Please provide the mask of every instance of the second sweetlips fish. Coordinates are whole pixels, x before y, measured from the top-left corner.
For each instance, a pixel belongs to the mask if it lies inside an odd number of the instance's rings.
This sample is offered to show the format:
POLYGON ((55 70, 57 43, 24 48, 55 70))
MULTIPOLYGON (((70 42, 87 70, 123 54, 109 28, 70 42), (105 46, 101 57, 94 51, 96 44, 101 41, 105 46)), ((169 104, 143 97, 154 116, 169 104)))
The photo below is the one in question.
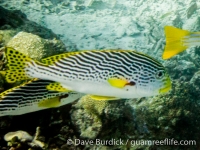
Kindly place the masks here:
POLYGON ((6 73, 6 80, 9 82, 14 82, 34 78, 56 81, 45 88, 52 90, 65 92, 70 91, 74 91, 86 94, 90 94, 93 99, 100 100, 111 100, 123 98, 136 98, 153 96, 167 92, 171 89, 171 81, 163 65, 154 59, 144 54, 129 50, 96 50, 75 52, 71 52, 53 56, 47 58, 42 60, 42 63, 34 60, 23 54, 11 48, 6 48, 6 54, 8 66, 8 69, 6 73))
POLYGON ((8 90, 1 93, 0 94, 0 118, 1 116, 12 115, 20 115, 45 109, 59 107, 68 104, 77 100, 83 96, 83 94, 75 92, 67 92, 55 91, 46 89, 46 86, 47 87, 53 83, 53 81, 37 79, 33 79, 28 82, 12 88, 8 90))

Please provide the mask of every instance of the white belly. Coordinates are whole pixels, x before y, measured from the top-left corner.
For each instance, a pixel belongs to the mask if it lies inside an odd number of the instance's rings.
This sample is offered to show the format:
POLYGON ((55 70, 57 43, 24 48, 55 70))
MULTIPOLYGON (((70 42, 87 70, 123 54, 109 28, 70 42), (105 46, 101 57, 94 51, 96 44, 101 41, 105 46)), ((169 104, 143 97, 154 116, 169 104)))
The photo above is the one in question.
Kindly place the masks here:
POLYGON ((122 98, 138 98, 142 96, 140 95, 138 95, 136 86, 127 86, 123 88, 119 88, 111 86, 109 83, 97 83, 91 82, 85 81, 87 82, 81 81, 66 81, 61 83, 63 87, 64 87, 71 90, 87 94, 103 96, 115 97, 122 98))

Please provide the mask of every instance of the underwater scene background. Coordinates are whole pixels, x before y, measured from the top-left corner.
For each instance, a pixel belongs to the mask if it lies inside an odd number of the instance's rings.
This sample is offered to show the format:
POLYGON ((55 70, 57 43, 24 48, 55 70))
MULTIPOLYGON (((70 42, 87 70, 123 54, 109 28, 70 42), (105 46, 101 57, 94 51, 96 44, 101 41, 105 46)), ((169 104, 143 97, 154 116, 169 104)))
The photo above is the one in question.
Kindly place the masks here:
MULTIPOLYGON (((0 63, 1 71, 6 71, 6 59, 4 56, 4 47, 11 47, 37 60, 66 52, 85 50, 119 49, 128 50, 135 50, 148 55, 156 59, 164 65, 172 81, 172 89, 168 93, 152 97, 128 100, 104 101, 93 100, 91 97, 85 96, 74 102, 57 108, 53 108, 14 116, 0 116, 0 149, 5 150, 25 150, 29 149, 34 150, 40 149, 55 150, 80 150, 84 149, 101 150, 119 149, 136 150, 196 150, 200 149, 200 93, 200 51, 199 47, 192 47, 168 60, 163 60, 162 55, 164 50, 166 38, 165 39, 164 27, 168 25, 195 32, 200 31, 200 1, 194 0, 178 0, 174 1, 170 0, 139 0, 34 0, 0 0, 0 63)), ((3 72, 0 76, 0 91, 2 92, 16 86, 22 83, 6 83, 3 72)))

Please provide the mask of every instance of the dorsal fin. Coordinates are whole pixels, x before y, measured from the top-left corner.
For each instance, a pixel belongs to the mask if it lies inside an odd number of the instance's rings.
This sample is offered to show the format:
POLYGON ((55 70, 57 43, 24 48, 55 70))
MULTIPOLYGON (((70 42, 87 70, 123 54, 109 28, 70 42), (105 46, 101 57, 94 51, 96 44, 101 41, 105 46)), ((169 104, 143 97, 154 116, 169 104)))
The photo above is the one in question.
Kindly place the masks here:
POLYGON ((41 60, 42 62, 43 63, 49 65, 51 65, 63 58, 66 58, 70 56, 75 55, 81 52, 67 52, 69 53, 65 53, 52 56, 45 58, 41 60))
MULTIPOLYGON (((81 51, 73 52, 69 52, 65 53, 52 56, 45 58, 41 60, 42 62, 43 63, 49 65, 51 65, 60 60, 64 58, 65 58, 75 55, 82 54, 86 52, 103 52, 101 51, 105 52, 109 52, 114 50, 89 50, 91 51, 85 50, 79 50, 81 51)), ((125 52, 129 51, 133 52, 133 50, 116 50, 120 52, 125 52)), ((144 55, 144 54, 134 51, 136 53, 140 53, 138 54, 144 55)))

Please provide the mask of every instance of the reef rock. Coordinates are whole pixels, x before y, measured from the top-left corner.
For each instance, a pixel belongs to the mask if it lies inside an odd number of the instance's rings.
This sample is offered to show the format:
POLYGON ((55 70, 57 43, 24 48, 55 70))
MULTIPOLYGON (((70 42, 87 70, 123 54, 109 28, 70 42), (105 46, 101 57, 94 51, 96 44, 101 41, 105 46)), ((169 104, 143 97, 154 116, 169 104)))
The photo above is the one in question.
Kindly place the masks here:
POLYGON ((17 31, 13 30, 0 30, 0 46, 2 47, 6 45, 12 38, 13 36, 17 34, 17 31))
POLYGON ((33 137, 31 135, 24 131, 18 131, 14 132, 10 132, 5 135, 4 138, 5 141, 10 141, 15 137, 19 138, 18 139, 18 140, 23 141, 32 141, 33 139, 33 137))
POLYGON ((19 149, 17 148, 22 149, 23 149, 26 144, 30 146, 31 147, 36 147, 44 149, 45 148, 45 144, 42 142, 38 140, 38 138, 40 131, 39 127, 37 127, 36 130, 35 136, 32 136, 28 133, 24 131, 19 130, 21 131, 10 132, 4 135, 4 140, 8 142, 8 146, 11 146, 9 147, 16 149, 14 148, 19 149))
POLYGON ((51 40, 46 40, 36 35, 29 33, 24 32, 20 32, 12 38, 7 44, 7 47, 11 47, 27 55, 36 60, 40 60, 43 58, 57 54, 65 52, 65 48, 63 44, 59 41, 55 39, 51 40))
MULTIPOLYGON (((200 92, 200 85, 199 87, 200 83, 200 71, 199 71, 195 73, 189 82, 190 84, 190 89, 192 93, 193 93, 195 97, 198 97, 197 101, 198 100, 200 99, 199 90, 200 92)), ((200 101, 199 102, 200 104, 200 101)))
MULTIPOLYGON (((198 69, 198 64, 197 64, 192 61, 183 59, 186 55, 184 55, 183 58, 176 57, 172 59, 169 61, 165 61, 165 63, 164 63, 166 67, 167 68, 171 78, 174 79, 179 79, 189 81, 193 75, 198 69)), ((187 58, 185 59, 188 59, 188 55, 187 58)))
POLYGON ((198 7, 197 8, 197 3, 194 2, 193 4, 192 2, 187 10, 187 18, 189 18, 194 14, 198 7))

